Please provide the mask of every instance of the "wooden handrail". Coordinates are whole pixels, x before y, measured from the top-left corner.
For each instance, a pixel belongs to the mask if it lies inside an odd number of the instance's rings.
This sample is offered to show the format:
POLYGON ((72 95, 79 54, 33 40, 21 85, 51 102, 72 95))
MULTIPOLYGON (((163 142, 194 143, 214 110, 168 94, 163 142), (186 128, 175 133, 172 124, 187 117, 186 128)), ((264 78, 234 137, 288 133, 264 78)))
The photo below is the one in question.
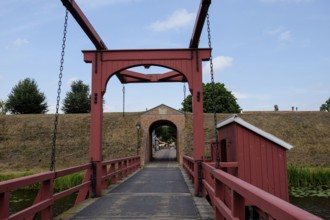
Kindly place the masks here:
MULTIPOLYGON (((240 217, 244 216, 245 205, 245 201, 249 201, 249 203, 257 207, 272 219, 285 219, 289 220, 298 219, 322 219, 277 197, 257 187, 234 176, 220 169, 216 169, 214 161, 210 163, 202 162, 203 174, 203 191, 207 192, 212 202, 213 208, 216 209, 216 219, 240 219, 240 217), (232 202, 228 205, 226 205, 227 202, 223 201, 224 197, 224 188, 231 191, 230 195, 232 196, 232 202)), ((183 158, 184 167, 189 174, 189 175, 193 175, 186 163, 195 163, 192 158, 185 155, 183 158)), ((237 162, 229 162, 220 164, 223 167, 237 167, 237 162)))
MULTIPOLYGON (((92 163, 87 163, 85 164, 73 167, 54 172, 46 172, 18 178, 0 182, 0 219, 22 219, 32 217, 37 213, 42 212, 43 218, 51 218, 51 210, 49 207, 53 206, 55 201, 81 190, 88 191, 91 185, 90 179, 87 175, 81 184, 75 186, 63 191, 54 194, 53 184, 54 180, 59 177, 62 177, 85 170, 90 171, 92 168, 92 163), (36 198, 35 199, 34 204, 29 207, 19 211, 11 215, 9 213, 10 192, 27 186, 33 184, 39 183, 43 183, 36 198)), ((119 169, 115 172, 111 172, 101 177, 101 181, 110 177, 112 177, 117 173, 124 172, 126 176, 131 173, 140 168, 140 156, 133 156, 113 160, 103 161, 102 166, 117 164, 119 169)), ((118 180, 122 177, 118 176, 118 180)))

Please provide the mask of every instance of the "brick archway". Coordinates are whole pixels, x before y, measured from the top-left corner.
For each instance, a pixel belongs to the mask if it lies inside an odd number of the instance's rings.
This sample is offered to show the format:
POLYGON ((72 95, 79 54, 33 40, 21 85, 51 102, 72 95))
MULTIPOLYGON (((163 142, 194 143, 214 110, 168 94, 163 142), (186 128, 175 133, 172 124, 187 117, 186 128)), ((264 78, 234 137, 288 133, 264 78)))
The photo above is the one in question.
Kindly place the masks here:
POLYGON ((181 156, 183 152, 183 142, 184 138, 183 134, 183 130, 185 126, 185 117, 183 113, 168 106, 162 104, 157 106, 143 114, 140 119, 141 126, 143 130, 143 141, 141 151, 141 160, 145 163, 150 161, 151 150, 150 146, 152 145, 152 139, 151 132, 155 127, 163 125, 167 125, 175 127, 177 131, 177 154, 176 152, 177 157, 177 161, 181 164, 182 160, 181 156))

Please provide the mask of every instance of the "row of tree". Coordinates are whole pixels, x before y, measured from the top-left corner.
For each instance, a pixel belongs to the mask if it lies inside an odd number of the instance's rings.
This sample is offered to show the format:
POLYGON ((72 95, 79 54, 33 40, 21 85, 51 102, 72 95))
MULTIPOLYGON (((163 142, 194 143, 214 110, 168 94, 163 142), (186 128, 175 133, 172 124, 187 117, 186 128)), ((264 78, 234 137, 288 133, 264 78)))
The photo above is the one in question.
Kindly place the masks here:
MULTIPOLYGON (((48 105, 44 93, 39 90, 37 83, 34 79, 27 78, 21 81, 13 87, 11 92, 8 96, 8 101, 0 101, 0 106, 1 114, 6 114, 8 111, 12 114, 43 114, 48 112, 48 105)), ((90 112, 90 103, 89 86, 85 84, 80 80, 74 81, 71 85, 71 91, 67 92, 61 110, 65 113, 86 113, 90 112)))
MULTIPOLYGON (((11 92, 8 96, 8 101, 0 101, 0 113, 5 115, 8 111, 12 114, 45 114, 48 110, 48 105, 44 93, 40 91, 36 82, 34 79, 27 78, 21 81, 13 87, 11 92)), ((231 91, 227 90, 224 84, 220 83, 207 83, 203 85, 204 109, 204 113, 211 113, 215 112, 220 113, 239 113, 241 109, 237 102, 236 98, 231 91)), ((80 80, 76 80, 71 85, 71 91, 67 92, 61 110, 65 113, 89 113, 91 108, 90 101, 89 86, 80 80)), ((192 112, 192 95, 188 95, 183 101, 181 110, 187 112, 192 112)), ((330 97, 325 103, 320 106, 320 111, 330 111, 330 97)))

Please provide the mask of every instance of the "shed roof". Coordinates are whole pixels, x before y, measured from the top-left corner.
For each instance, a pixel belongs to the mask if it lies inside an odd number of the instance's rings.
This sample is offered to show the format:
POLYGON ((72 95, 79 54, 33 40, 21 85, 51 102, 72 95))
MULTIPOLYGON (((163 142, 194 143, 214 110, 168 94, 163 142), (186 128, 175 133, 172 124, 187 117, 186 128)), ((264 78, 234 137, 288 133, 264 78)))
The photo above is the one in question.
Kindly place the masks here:
POLYGON ((247 122, 240 118, 235 114, 229 118, 217 124, 217 128, 220 128, 225 126, 229 124, 234 122, 256 133, 273 142, 289 150, 289 149, 293 148, 293 146, 286 142, 266 132, 247 122))

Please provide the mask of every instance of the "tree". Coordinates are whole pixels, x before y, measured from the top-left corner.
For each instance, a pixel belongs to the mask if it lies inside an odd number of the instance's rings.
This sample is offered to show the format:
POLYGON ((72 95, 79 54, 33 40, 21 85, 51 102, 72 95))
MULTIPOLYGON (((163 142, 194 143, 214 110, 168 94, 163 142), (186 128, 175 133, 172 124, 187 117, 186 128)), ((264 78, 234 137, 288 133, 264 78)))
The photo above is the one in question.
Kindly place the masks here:
MULTIPOLYGON (((241 111, 240 107, 237 102, 235 97, 230 91, 226 89, 224 84, 220 83, 216 83, 214 84, 215 88, 215 93, 213 98, 213 94, 212 83, 203 84, 203 88, 204 104, 203 108, 204 108, 203 112, 206 113, 210 113, 214 112, 213 105, 214 101, 217 114, 218 113, 238 113, 241 111)), ((190 95, 183 100, 182 105, 182 111, 192 112, 192 96, 190 95)))
POLYGON ((90 103, 89 86, 85 84, 80 80, 76 80, 78 81, 74 81, 71 85, 71 91, 66 93, 66 96, 63 102, 63 105, 62 110, 66 113, 89 113, 91 108, 90 103))
POLYGON ((320 106, 320 111, 326 111, 330 112, 330 97, 325 103, 320 106))
POLYGON ((48 111, 48 107, 44 93, 40 92, 37 84, 34 79, 27 78, 19 82, 14 86, 11 92, 8 97, 6 105, 7 109, 13 114, 43 114, 48 111))
POLYGON ((0 100, 0 114, 5 115, 7 112, 8 111, 6 106, 6 102, 2 100, 0 100))

